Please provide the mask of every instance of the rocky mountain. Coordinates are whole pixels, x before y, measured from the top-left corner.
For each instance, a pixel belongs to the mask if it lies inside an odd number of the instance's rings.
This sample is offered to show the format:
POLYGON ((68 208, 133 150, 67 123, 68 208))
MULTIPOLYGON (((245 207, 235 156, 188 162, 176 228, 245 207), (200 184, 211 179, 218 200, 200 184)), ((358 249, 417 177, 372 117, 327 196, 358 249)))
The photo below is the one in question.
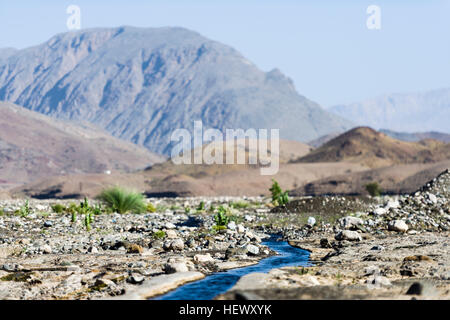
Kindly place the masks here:
POLYGON ((416 142, 427 139, 432 139, 444 142, 446 143, 450 143, 450 134, 439 132, 434 131, 426 132, 416 132, 412 133, 402 132, 398 132, 386 129, 382 129, 378 131, 383 133, 395 139, 399 140, 412 142, 416 142))
POLYGON ((450 159, 450 145, 436 140, 423 140, 419 142, 407 142, 394 139, 382 133, 376 131, 368 127, 358 127, 342 134, 326 143, 303 157, 293 162, 335 162, 346 161, 360 163, 373 168, 402 164, 417 163, 431 163, 450 159))
POLYGON ((394 94, 382 96, 377 98, 350 104, 333 106, 327 110, 346 118, 354 122, 358 125, 372 127, 378 130, 382 128, 396 131, 411 132, 437 131, 445 133, 450 133, 450 127, 448 119, 450 119, 450 88, 446 88, 422 93, 402 94, 394 94))
POLYGON ((146 149, 110 136, 109 134, 88 124, 83 127, 64 121, 56 121, 51 118, 9 103, 0 103, 0 189, 31 182, 35 180, 55 175, 63 175, 79 173, 103 173, 107 171, 132 172, 163 160, 161 156, 152 153, 146 149))
POLYGON ((318 105, 297 93, 291 80, 276 69, 266 73, 260 70, 233 48, 208 39, 195 32, 180 28, 145 29, 129 27, 107 29, 91 29, 57 35, 41 45, 13 52, 4 53, 0 63, 0 100, 12 102, 30 109, 56 118, 91 122, 105 129, 115 136, 146 147, 153 151, 167 154, 171 151, 170 136, 175 128, 192 129, 194 120, 202 120, 205 127, 224 128, 279 128, 281 138, 299 141, 309 141, 331 132, 346 130, 352 126, 350 122, 327 112, 318 105))

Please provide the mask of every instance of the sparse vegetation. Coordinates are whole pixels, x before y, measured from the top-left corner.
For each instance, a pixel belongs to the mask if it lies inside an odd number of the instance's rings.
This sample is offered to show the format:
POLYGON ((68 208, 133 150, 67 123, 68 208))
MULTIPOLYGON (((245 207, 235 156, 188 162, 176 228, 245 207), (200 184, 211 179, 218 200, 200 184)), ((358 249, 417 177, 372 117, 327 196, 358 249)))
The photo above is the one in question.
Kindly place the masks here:
POLYGON ((153 238, 158 239, 162 239, 166 237, 166 233, 163 231, 158 231, 153 233, 153 238))
POLYGON ((283 191, 276 180, 272 179, 273 184, 269 190, 271 192, 272 196, 272 203, 276 206, 284 206, 289 203, 288 191, 283 191))
POLYGON ((153 213, 157 211, 156 207, 151 203, 148 203, 146 208, 147 212, 153 213))
POLYGON ((222 206, 220 206, 217 213, 214 217, 215 223, 216 221, 216 226, 225 226, 225 228, 230 221, 229 215, 228 217, 227 213, 227 209, 222 206))
POLYGON ((147 208, 144 202, 144 196, 139 193, 128 191, 119 187, 115 187, 104 190, 98 198, 102 201, 110 208, 114 211, 123 214, 130 212, 135 213, 140 213, 144 212, 147 208))
POLYGON ((205 202, 203 201, 202 200, 197 208, 198 213, 199 212, 203 212, 205 209, 205 202))
POLYGON ((371 182, 373 183, 366 184, 365 187, 366 191, 373 197, 378 196, 380 196, 382 192, 382 190, 378 183, 376 182, 371 182))
POLYGON ((20 208, 19 212, 20 216, 25 217, 29 215, 30 213, 31 215, 31 209, 29 205, 29 200, 26 200, 25 205, 20 208))
POLYGON ((249 207, 251 205, 248 202, 244 201, 237 201, 235 202, 231 202, 230 206, 235 209, 245 209, 249 207))
POLYGON ((66 209, 63 205, 59 204, 55 204, 51 206, 54 213, 58 213, 59 214, 63 213, 66 209))

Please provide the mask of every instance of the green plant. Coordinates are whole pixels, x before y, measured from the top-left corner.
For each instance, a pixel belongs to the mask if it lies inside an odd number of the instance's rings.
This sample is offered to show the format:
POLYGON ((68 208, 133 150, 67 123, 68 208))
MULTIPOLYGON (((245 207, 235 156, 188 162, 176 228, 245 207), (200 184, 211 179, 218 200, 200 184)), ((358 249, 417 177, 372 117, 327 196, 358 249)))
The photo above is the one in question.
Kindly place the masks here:
POLYGON ((373 182, 365 185, 365 188, 368 193, 373 197, 378 196, 380 196, 382 192, 382 190, 378 183, 377 182, 373 182))
POLYGON ((125 190, 119 187, 115 187, 104 190, 98 198, 102 201, 110 208, 114 211, 123 214, 128 213, 126 212, 141 213, 147 209, 144 201, 144 197, 142 194, 125 190))
POLYGON ((249 207, 251 205, 248 202, 244 201, 236 201, 238 202, 233 202, 231 203, 231 207, 235 209, 244 209, 249 207))
POLYGON ((272 179, 273 184, 269 190, 271 192, 272 196, 272 203, 277 206, 284 206, 289 203, 288 191, 283 191, 276 180, 272 179))
POLYGON ((197 208, 197 211, 204 211, 205 209, 205 202, 203 201, 202 200, 197 208))
POLYGON ((20 208, 19 212, 22 217, 26 217, 27 216, 31 213, 31 209, 29 205, 29 200, 27 199, 25 203, 25 205, 20 208))
POLYGON ((91 231, 91 222, 90 218, 91 219, 90 215, 92 214, 88 213, 85 216, 84 224, 85 224, 86 229, 88 232, 91 231))
POLYGON ((216 226, 227 226, 230 220, 227 214, 227 208, 226 210, 223 206, 219 206, 217 214, 214 217, 215 223, 216 221, 216 226))
POLYGON ((71 220, 72 223, 75 223, 77 219, 77 213, 76 211, 72 211, 71 220))
POLYGON ((156 239, 162 239, 166 237, 166 233, 163 231, 157 231, 153 233, 153 237, 156 239))
POLYGON ((53 212, 58 213, 63 213, 66 209, 63 205, 59 204, 55 204, 51 206, 51 207, 53 211, 53 212))
POLYGON ((184 210, 185 214, 189 214, 191 210, 192 209, 188 206, 184 207, 184 210))
POLYGON ((146 207, 146 211, 152 213, 156 212, 157 210, 152 203, 148 203, 146 207))

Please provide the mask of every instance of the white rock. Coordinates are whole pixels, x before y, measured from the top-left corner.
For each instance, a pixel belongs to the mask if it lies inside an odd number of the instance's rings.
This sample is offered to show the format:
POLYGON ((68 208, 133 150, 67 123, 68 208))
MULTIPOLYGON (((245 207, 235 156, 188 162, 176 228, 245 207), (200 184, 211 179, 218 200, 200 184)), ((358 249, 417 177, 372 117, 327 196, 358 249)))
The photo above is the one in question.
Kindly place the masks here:
POLYGON ((405 221, 401 220, 392 220, 394 221, 390 221, 388 225, 388 229, 393 231, 404 232, 408 231, 408 226, 405 221))
POLYGON ((428 197, 430 201, 434 204, 438 203, 437 202, 437 197, 433 194, 429 193, 431 194, 428 194, 428 197))
POLYGON ((232 221, 227 224, 227 228, 231 230, 236 230, 236 223, 233 221, 232 221))
POLYGON ((307 225, 311 226, 311 227, 315 225, 316 221, 316 220, 315 218, 310 216, 307 221, 307 225))
POLYGON ((214 262, 214 258, 208 253, 203 255, 199 254, 195 255, 194 258, 194 262, 199 263, 214 262))
POLYGON ((245 227, 241 224, 240 223, 237 227, 237 231, 240 233, 244 233, 246 231, 245 227))
POLYGON ((164 225, 166 229, 174 229, 177 227, 172 223, 168 222, 164 225))
POLYGON ((387 210, 384 208, 379 207, 381 208, 377 208, 372 212, 376 215, 382 215, 386 214, 387 210))
POLYGON ((41 247, 41 251, 46 254, 50 254, 52 253, 52 249, 50 245, 45 245, 41 247))
POLYGON ((389 210, 391 208, 395 208, 393 209, 399 208, 400 204, 398 200, 393 200, 395 201, 388 201, 385 207, 386 210, 389 210))
POLYGON ((166 231, 166 235, 168 239, 174 239, 178 238, 177 232, 174 230, 170 230, 172 229, 166 231))
POLYGON ((173 250, 183 250, 184 248, 184 241, 181 239, 176 239, 171 242, 170 247, 173 250))
POLYGON ((344 230, 340 232, 335 236, 336 240, 341 240, 356 241, 360 241, 362 240, 361 235, 356 231, 344 230))
POLYGON ((259 249, 257 246, 250 244, 249 243, 246 247, 246 248, 248 252, 248 254, 253 255, 258 255, 260 250, 259 249))

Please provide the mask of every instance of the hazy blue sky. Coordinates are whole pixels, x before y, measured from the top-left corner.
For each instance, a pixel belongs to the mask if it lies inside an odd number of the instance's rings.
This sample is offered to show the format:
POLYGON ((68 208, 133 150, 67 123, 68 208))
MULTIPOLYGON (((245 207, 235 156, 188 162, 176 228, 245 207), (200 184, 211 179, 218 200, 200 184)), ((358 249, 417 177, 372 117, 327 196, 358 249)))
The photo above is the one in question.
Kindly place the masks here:
POLYGON ((325 106, 355 101, 385 93, 419 91, 450 86, 450 0, 395 0, 375 1, 355 0, 351 1, 251 0, 178 0, 129 0, 125 1, 109 0, 15 0, 0 0, 0 47, 11 47, 22 48, 41 43, 57 33, 67 31, 66 22, 68 15, 65 10, 71 3, 81 7, 82 28, 128 25, 144 27, 181 26, 197 31, 209 38, 233 46, 263 70, 268 71, 276 67, 293 79, 299 92, 325 106), (366 27, 367 7, 373 4, 381 7, 381 30, 370 30, 366 27))

